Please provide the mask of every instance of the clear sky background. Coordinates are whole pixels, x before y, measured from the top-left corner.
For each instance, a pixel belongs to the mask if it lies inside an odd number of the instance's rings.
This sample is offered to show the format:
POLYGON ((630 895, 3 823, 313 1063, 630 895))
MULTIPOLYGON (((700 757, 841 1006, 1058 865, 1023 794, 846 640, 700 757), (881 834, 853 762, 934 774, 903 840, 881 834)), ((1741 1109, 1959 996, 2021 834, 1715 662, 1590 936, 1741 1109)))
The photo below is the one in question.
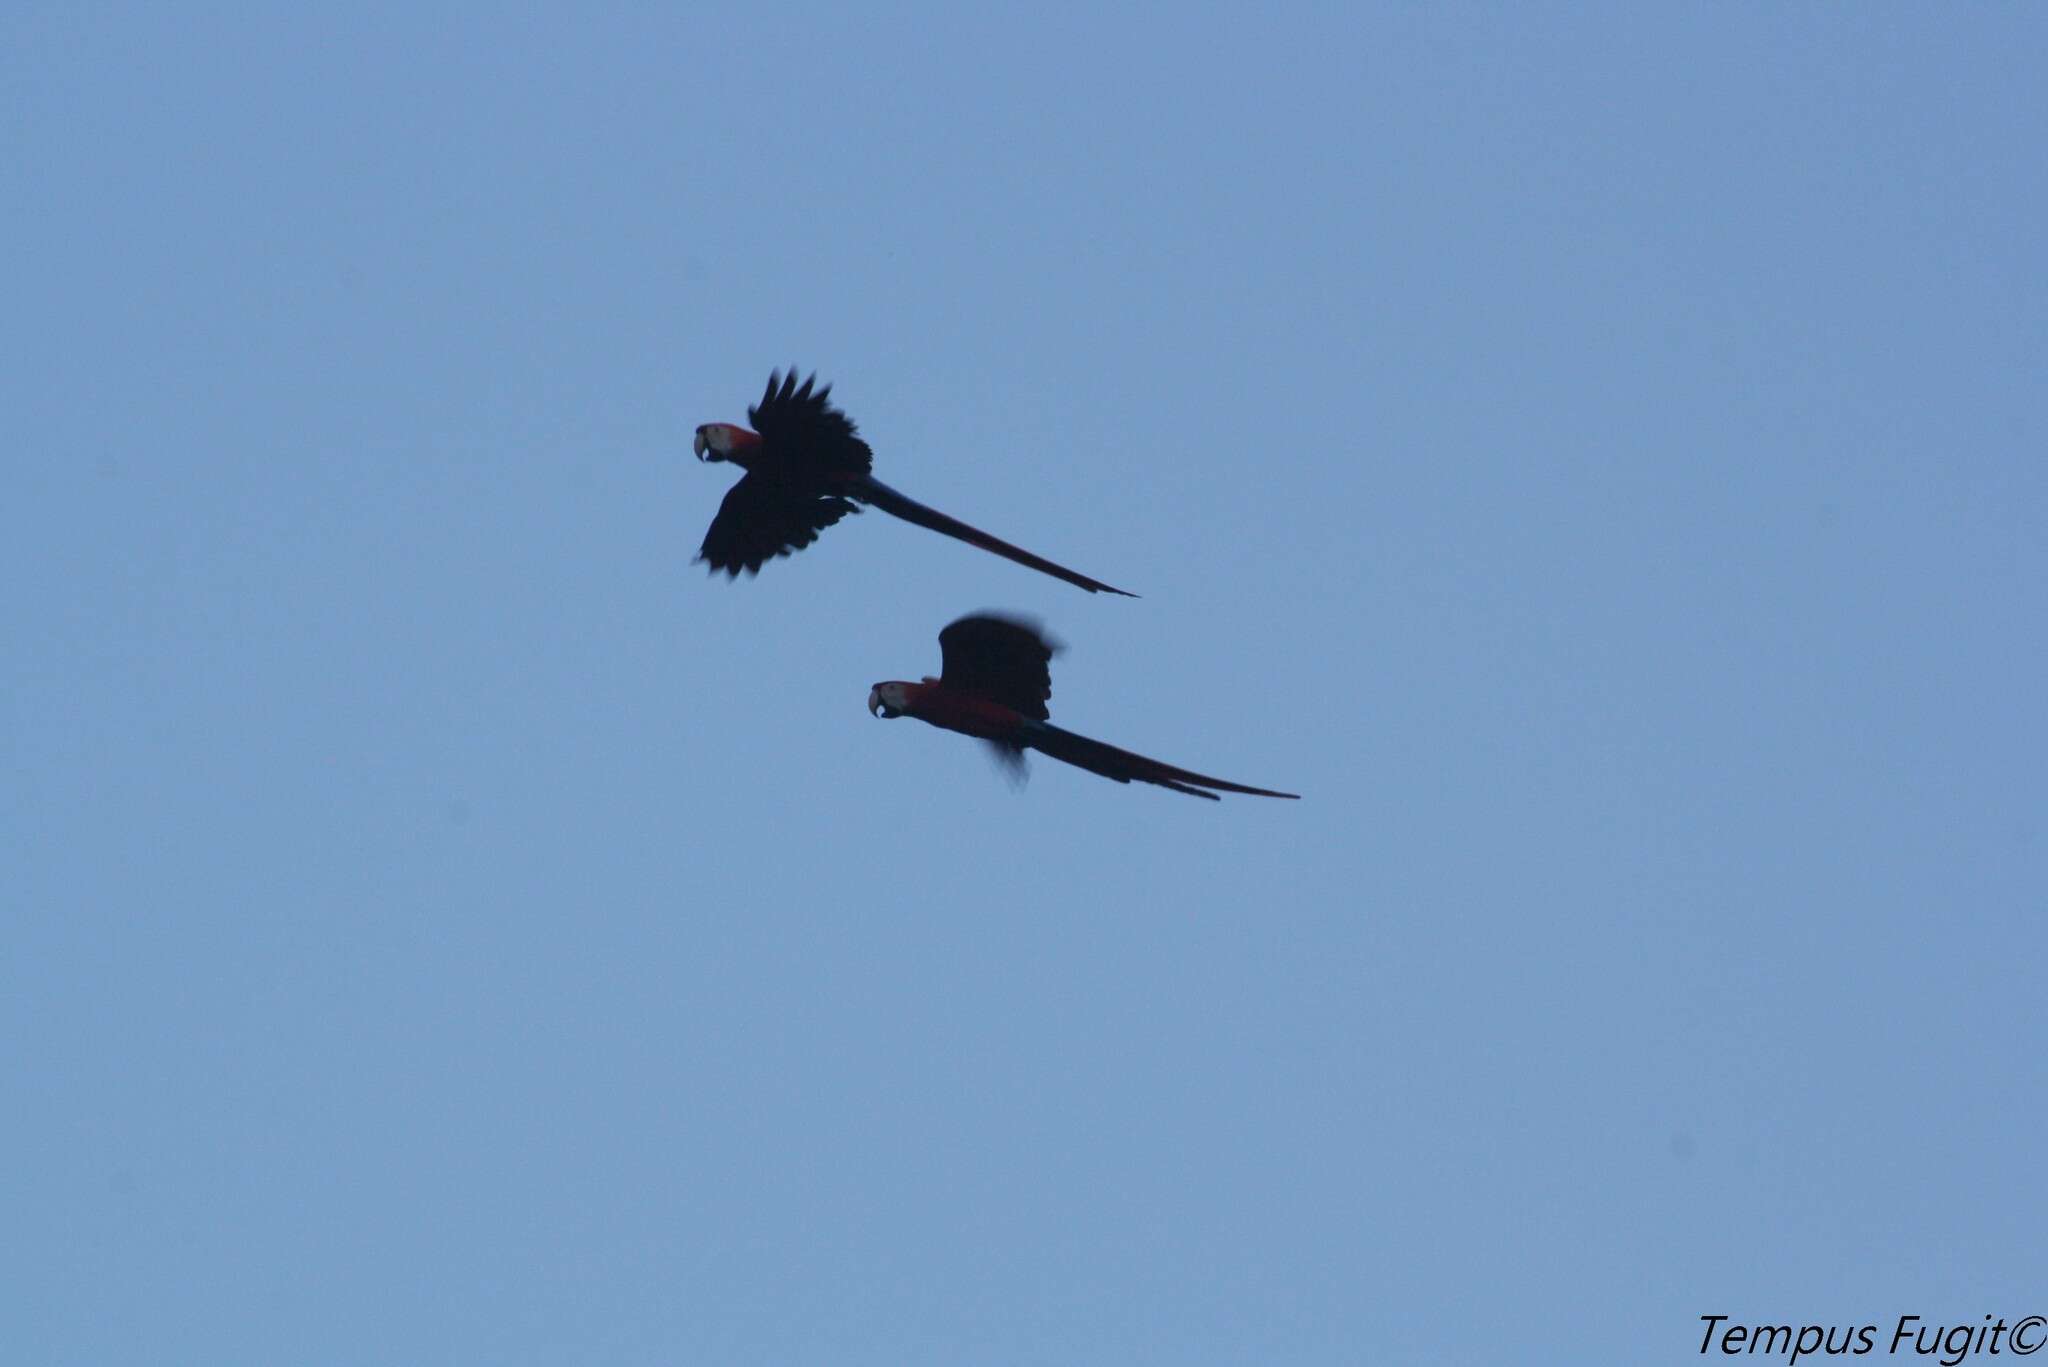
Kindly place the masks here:
POLYGON ((1701 1315, 1837 1324, 2048 1313, 2043 1168, 2048 453, 2048 18, 2027 6, 536 7, 15 5, 0 15, 5 677, 0 694, 0 1358, 18 1363, 1610 1363, 1698 1360, 1701 1315), (689 564, 732 474, 690 460, 695 424, 734 418, 787 363, 821 372, 903 491, 1144 597, 1100 599, 873 512, 737 585, 689 564), (1201 802, 1040 761, 1020 792, 966 739, 864 713, 870 683, 935 670, 940 627, 989 606, 1039 615, 1060 638, 1053 718, 1077 731, 1305 800, 1201 802))

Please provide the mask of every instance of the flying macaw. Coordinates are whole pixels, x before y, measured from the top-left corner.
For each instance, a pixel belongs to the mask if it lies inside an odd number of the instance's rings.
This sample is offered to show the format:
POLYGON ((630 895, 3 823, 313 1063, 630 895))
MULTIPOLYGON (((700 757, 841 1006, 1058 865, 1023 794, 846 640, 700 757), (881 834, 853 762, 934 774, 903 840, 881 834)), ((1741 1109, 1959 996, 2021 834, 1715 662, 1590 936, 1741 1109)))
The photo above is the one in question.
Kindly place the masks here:
POLYGON ((735 579, 742 569, 754 575, 766 561, 808 547, 822 531, 863 503, 1064 580, 1090 592, 1136 596, 1050 562, 919 503, 871 477, 872 451, 843 412, 827 401, 831 385, 813 390, 815 375, 798 387, 794 368, 785 376, 773 372, 760 402, 747 410, 755 431, 729 423, 707 423, 696 428, 694 451, 701 462, 733 462, 747 472, 726 496, 704 539, 698 558, 735 579))
POLYGON ((1214 801, 1219 795, 1206 789, 1295 800, 1299 795, 1237 784, 1184 770, 1067 731, 1049 724, 1050 659, 1061 647, 1028 622, 992 614, 974 614, 955 620, 939 634, 943 662, 941 677, 918 682, 890 681, 873 684, 867 701, 871 714, 886 719, 908 716, 988 742, 1004 763, 1022 769, 1024 749, 1032 749, 1120 782, 1142 781, 1214 801))

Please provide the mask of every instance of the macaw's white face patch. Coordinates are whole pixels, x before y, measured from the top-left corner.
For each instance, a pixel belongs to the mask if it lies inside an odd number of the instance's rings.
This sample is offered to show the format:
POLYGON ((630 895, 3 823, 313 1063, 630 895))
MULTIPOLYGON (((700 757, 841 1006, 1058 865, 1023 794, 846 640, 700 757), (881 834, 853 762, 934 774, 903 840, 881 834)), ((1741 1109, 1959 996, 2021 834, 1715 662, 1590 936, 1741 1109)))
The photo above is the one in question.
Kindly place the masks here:
POLYGON ((716 462, 726 460, 738 440, 738 429, 728 423, 712 423, 699 426, 696 430, 694 445, 695 454, 699 459, 716 462))
POLYGON ((885 682, 872 686, 868 699, 868 708, 873 715, 889 720, 903 715, 908 705, 908 686, 900 682, 885 682))

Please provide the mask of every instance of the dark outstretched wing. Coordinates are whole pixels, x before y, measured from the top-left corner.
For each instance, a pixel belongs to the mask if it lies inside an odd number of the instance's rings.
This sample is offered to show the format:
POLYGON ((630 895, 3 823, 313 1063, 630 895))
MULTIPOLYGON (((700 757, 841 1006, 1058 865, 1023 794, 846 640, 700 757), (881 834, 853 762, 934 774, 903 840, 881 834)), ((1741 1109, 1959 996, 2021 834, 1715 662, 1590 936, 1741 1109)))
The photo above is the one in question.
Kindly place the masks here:
POLYGON ((858 507, 842 497, 793 492, 786 486, 750 472, 730 489, 708 530, 697 558, 709 564, 713 572, 722 571, 735 578, 742 569, 754 574, 768 560, 800 550, 814 542, 821 531, 858 507))
POLYGON ((956 620, 939 634, 943 662, 941 681, 947 688, 999 703, 1027 717, 1043 721, 1050 715, 1046 704, 1050 696, 1049 660, 1060 647, 1031 622, 990 614, 975 614, 956 620))
POLYGON ((1204 789, 1298 800, 1298 795, 1242 785, 1197 774, 1043 723, 1029 728, 1022 738, 1025 744, 1055 758, 1123 783, 1139 780, 1198 797, 1217 800, 1217 794, 1204 789))
POLYGON ((798 386, 794 367, 785 375, 773 372, 760 402, 748 409, 750 421, 771 453, 771 459, 789 471, 813 474, 866 475, 872 468, 872 451, 857 435, 855 425, 842 411, 828 402, 831 384, 816 388, 815 374, 798 386))
POLYGON ((868 475, 851 482, 847 487, 854 497, 910 522, 958 539, 1090 591, 1136 597, 1136 595, 1080 574, 999 539, 915 501, 868 475))

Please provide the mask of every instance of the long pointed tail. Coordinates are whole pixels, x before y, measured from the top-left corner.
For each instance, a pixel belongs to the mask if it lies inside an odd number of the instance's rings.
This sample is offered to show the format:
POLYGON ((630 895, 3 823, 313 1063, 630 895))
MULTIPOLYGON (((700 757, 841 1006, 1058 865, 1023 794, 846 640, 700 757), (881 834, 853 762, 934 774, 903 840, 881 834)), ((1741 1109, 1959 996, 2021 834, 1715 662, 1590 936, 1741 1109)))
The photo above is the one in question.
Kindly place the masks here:
POLYGON ((1120 782, 1141 781, 1211 800, 1218 800, 1218 794, 1203 789, 1298 800, 1299 795, 1243 785, 1202 775, 1165 764, 1043 722, 1032 722, 1021 740, 1025 744, 1055 758, 1120 782))
POLYGON ((981 531, 913 500, 870 476, 861 476, 847 484, 847 491, 855 498, 917 525, 953 537, 1089 591, 1135 597, 1138 596, 1075 572, 981 531))

